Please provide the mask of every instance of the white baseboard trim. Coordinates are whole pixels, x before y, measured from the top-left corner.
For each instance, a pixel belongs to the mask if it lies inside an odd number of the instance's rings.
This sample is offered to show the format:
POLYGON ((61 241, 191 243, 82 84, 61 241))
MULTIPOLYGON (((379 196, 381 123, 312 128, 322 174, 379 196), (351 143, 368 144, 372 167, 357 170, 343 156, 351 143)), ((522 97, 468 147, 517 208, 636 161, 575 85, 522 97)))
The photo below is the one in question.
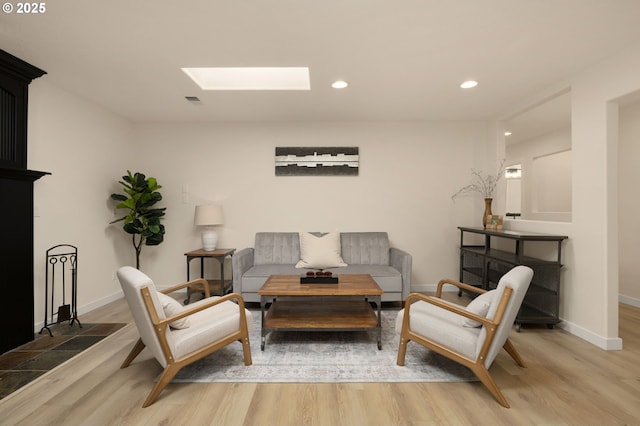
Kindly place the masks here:
POLYGON ((640 308, 640 299, 634 298, 629 296, 621 295, 620 293, 619 298, 619 302, 622 303, 636 307, 640 308))
MULTIPOLYGON (((119 291, 110 295, 97 300, 85 305, 78 307, 78 316, 85 314, 103 306, 120 299, 124 297, 123 292, 119 291)), ((34 333, 39 333, 44 325, 44 318, 43 320, 35 324, 34 333)))
POLYGON ((563 320, 556 326, 604 350, 623 350, 623 341, 620 337, 612 338, 607 338, 594 333, 580 326, 570 322, 563 320))
MULTIPOLYGON (((623 342, 621 338, 606 338, 596 334, 582 327, 567 321, 561 320, 557 327, 562 329, 573 335, 582 339, 604 350, 623 350, 623 342)), ((420 285, 412 285, 411 290, 413 292, 435 292, 437 288, 437 284, 422 284, 420 285)), ((640 307, 640 300, 639 300, 620 295, 620 302, 640 307)), ((457 290, 452 286, 445 286, 444 291, 456 292, 457 290)))

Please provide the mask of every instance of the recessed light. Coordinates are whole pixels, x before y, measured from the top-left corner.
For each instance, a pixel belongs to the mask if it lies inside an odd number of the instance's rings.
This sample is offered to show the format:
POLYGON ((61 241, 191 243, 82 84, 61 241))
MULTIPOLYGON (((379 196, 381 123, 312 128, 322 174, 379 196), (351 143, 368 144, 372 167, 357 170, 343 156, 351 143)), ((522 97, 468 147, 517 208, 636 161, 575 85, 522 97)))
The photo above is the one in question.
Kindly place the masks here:
POLYGON ((463 82, 460 86, 461 88, 466 89, 476 87, 478 84, 478 82, 473 80, 463 82))
POLYGON ((332 83, 331 86, 336 89, 342 89, 347 87, 348 85, 349 84, 345 81, 341 80, 337 80, 332 83))
POLYGON ((310 90, 309 69, 304 67, 201 67, 199 68, 181 68, 202 90, 310 90))
POLYGON ((513 133, 509 131, 505 131, 504 134, 504 136, 511 136, 512 134, 513 133))

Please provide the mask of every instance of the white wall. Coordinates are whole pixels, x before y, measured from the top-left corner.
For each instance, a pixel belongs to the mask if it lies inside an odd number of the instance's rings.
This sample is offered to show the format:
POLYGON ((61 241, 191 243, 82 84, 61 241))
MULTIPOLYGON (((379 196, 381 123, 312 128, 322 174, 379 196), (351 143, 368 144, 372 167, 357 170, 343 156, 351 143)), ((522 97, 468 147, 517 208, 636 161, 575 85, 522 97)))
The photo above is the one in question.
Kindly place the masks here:
POLYGON ((218 203, 224 206, 225 224, 218 229, 220 236, 219 247, 251 248, 256 231, 331 231, 388 231, 392 244, 413 254, 413 281, 416 285, 436 283, 443 276, 458 277, 457 225, 480 225, 482 200, 474 197, 460 199, 453 203, 450 196, 468 181, 470 168, 485 168, 474 160, 485 150, 483 141, 487 136, 486 123, 390 123, 386 124, 362 123, 295 124, 201 124, 155 124, 137 125, 135 139, 140 151, 150 154, 141 158, 140 169, 159 180, 167 209, 165 243, 158 247, 143 247, 142 269, 164 281, 184 280, 186 273, 184 252, 200 247, 200 231, 193 226, 194 205, 205 203, 218 203), (274 158, 275 146, 358 146, 360 150, 359 175, 354 177, 275 177, 274 158), (183 203, 183 190, 188 186, 188 201, 183 203))
POLYGON ((570 155, 562 158, 562 163, 550 171, 536 169, 537 159, 547 158, 551 154, 571 152, 571 128, 557 130, 547 134, 506 146, 507 165, 522 164, 521 192, 522 196, 522 219, 558 221, 571 222, 571 171, 572 167, 570 155), (541 202, 545 199, 552 200, 553 209, 546 208, 541 202), (553 184, 547 184, 544 179, 550 179, 553 184))
POLYGON ((35 182, 34 201, 35 212, 34 225, 34 291, 35 321, 37 326, 44 320, 45 251, 56 244, 70 244, 78 247, 78 306, 86 310, 120 296, 119 284, 113 280, 112 273, 117 266, 117 251, 123 251, 124 241, 108 224, 113 217, 108 199, 109 193, 117 189, 115 181, 127 166, 126 156, 138 157, 137 153, 132 152, 130 123, 96 105, 81 99, 48 83, 45 76, 30 84, 28 127, 28 168, 52 173, 35 182))
POLYGON ((640 171, 638 167, 640 163, 640 101, 620 108, 619 117, 619 190, 619 291, 621 300, 640 307, 640 270, 637 265, 640 258, 640 223, 637 219, 640 212, 640 171))
MULTIPOLYGON (((533 195, 533 210, 535 214, 560 215, 564 214, 569 215, 571 211, 571 149, 553 153, 534 158, 533 164, 534 182, 535 191, 533 195)), ((562 220, 559 216, 556 220, 562 220)))

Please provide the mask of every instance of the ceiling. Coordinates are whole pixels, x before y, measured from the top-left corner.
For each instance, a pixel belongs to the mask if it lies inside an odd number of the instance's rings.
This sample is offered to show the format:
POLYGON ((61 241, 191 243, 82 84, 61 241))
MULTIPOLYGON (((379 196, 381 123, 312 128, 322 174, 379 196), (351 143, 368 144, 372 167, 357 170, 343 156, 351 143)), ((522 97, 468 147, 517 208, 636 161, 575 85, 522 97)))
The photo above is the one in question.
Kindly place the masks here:
POLYGON ((460 120, 484 120, 505 114, 510 107, 633 43, 640 41, 640 1, 634 0, 258 0, 200 0, 161 2, 153 0, 69 0, 46 2, 46 13, 25 15, 0 13, 0 48, 47 71, 46 80, 136 122, 460 120), (202 92, 180 69, 184 67, 214 67, 262 66, 310 67, 311 91, 202 92), (342 78, 351 84, 344 90, 332 90, 329 83, 342 78), (463 90, 458 85, 469 78, 480 82, 475 89, 463 90), (184 96, 198 96, 200 105, 190 104, 184 96))

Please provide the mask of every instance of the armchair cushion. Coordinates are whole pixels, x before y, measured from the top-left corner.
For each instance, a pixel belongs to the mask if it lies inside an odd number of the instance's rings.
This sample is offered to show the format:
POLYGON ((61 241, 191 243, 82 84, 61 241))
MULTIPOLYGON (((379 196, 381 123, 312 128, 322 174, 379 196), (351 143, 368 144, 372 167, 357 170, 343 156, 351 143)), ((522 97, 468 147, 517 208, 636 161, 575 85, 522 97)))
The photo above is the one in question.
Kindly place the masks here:
MULTIPOLYGON (((494 289, 481 294, 478 296, 467 305, 465 309, 470 312, 483 317, 487 317, 488 312, 492 302, 494 300, 497 290, 494 289)), ((483 324, 472 319, 461 317, 463 321, 462 320, 462 325, 466 327, 479 327, 483 324)))
MULTIPOLYGON (((433 305, 423 301, 417 301, 410 306, 410 322, 409 326, 412 331, 431 340, 439 342, 446 342, 444 345, 448 348, 474 360, 478 338, 480 334, 480 328, 461 327, 460 315, 433 305)), ((401 333, 405 309, 398 312, 395 330, 401 333)))
MULTIPOLYGON (((183 329, 172 330, 173 345, 175 349, 174 355, 178 358, 194 351, 212 341, 218 340, 232 333, 240 327, 240 318, 238 306, 229 300, 220 304, 195 313, 189 316, 191 326, 187 328, 183 329)), ((251 311, 245 310, 248 330, 250 333, 253 328, 253 323, 251 311)), ((200 305, 211 302, 211 298, 205 299, 189 304, 189 308, 195 308, 200 305)), ((217 296, 212 299, 220 299, 217 296)))
POLYGON ((340 233, 336 231, 328 233, 322 236, 316 236, 307 232, 300 232, 299 236, 300 240, 300 260, 296 263, 296 268, 326 269, 336 267, 343 267, 348 265, 343 260, 341 256, 341 246, 340 233))
MULTIPOLYGON (((509 301, 500 325, 499 325, 494 339, 494 343, 488 352, 485 360, 485 364, 488 369, 508 337, 533 276, 533 270, 526 266, 516 266, 500 278, 498 285, 496 289, 498 295, 502 294, 506 286, 512 287, 513 292, 509 301)), ((486 318, 493 319, 496 314, 501 297, 494 297, 490 306, 486 318)), ((480 339, 484 340, 486 333, 485 327, 481 327, 481 334, 480 339)), ((479 344, 477 351, 479 354, 480 348, 479 344)))
MULTIPOLYGON (((182 305, 177 301, 171 297, 163 293, 157 292, 157 296, 165 314, 165 318, 181 313, 183 309, 182 305)), ((188 317, 174 321, 169 326, 174 329, 182 329, 187 328, 191 325, 188 317)))

